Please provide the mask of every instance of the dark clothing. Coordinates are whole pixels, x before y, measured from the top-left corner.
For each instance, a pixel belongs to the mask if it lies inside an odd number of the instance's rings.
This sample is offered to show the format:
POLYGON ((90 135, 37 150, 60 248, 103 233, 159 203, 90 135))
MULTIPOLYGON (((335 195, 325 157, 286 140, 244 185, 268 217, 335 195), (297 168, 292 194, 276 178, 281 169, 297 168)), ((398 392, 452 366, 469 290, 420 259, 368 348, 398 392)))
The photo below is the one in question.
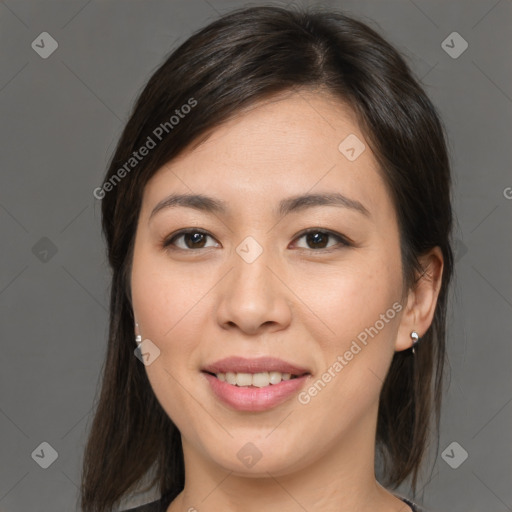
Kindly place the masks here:
MULTIPOLYGON (((161 497, 160 499, 144 505, 124 511, 125 512, 166 512, 167 509, 174 497, 174 496, 169 494, 161 497)), ((426 512, 426 511, 406 498, 400 496, 396 496, 400 499, 406 503, 411 508, 412 512, 426 512)))

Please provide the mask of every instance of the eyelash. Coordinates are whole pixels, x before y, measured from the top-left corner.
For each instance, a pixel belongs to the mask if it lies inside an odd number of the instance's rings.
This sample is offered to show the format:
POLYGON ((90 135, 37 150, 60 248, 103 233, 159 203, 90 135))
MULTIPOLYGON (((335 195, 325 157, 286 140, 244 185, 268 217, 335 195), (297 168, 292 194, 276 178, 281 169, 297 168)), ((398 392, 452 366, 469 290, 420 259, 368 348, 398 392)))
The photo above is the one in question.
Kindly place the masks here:
MULTIPOLYGON (((315 252, 325 252, 329 253, 347 247, 352 247, 354 244, 347 237, 333 231, 317 228, 310 228, 298 234, 298 236, 293 240, 297 240, 306 236, 312 233, 320 233, 336 239, 340 242, 336 245, 328 248, 318 249, 308 249, 300 248, 298 249, 307 250, 315 252)), ((210 247, 195 249, 184 249, 177 247, 172 247, 172 246, 176 240, 184 235, 196 233, 215 238, 207 232, 197 228, 187 228, 179 231, 164 239, 163 238, 162 244, 163 248, 170 250, 180 250, 186 252, 195 252, 201 249, 209 249, 210 247)))

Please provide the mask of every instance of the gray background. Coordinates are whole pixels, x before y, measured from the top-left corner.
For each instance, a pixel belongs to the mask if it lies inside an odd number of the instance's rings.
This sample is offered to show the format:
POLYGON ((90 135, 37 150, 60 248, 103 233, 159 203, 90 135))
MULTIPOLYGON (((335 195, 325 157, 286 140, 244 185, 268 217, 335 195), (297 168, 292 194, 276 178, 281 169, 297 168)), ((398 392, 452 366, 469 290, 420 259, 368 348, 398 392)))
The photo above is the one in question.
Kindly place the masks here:
MULTIPOLYGON (((0 311, 2 354, 0 361, 0 512, 76 511, 82 452, 92 416, 91 410, 105 350, 109 276, 100 229, 100 203, 91 193, 98 186, 136 95, 165 56, 196 29, 233 8, 258 2, 203 0, 179 1, 5 1, 0 2, 0 102, 1 138, 0 226, 1 232, 0 311), (43 59, 30 45, 43 32, 48 32, 60 45, 50 57, 43 59), (59 457, 45 470, 36 462, 42 441, 55 448, 59 457)), ((511 327, 512 300, 510 224, 512 207, 511 145, 512 123, 512 4, 511 0, 451 1, 322 1, 365 20, 403 52, 438 108, 447 126, 455 178, 454 203, 458 220, 456 278, 449 320, 449 357, 452 377, 443 412, 440 449, 431 475, 424 478, 420 500, 432 511, 499 512, 512 510, 512 452, 511 327), (456 30, 470 45, 458 58, 452 58, 440 44, 456 30), (451 464, 460 462, 464 448, 469 457, 455 470, 440 455, 454 440, 463 448, 448 449, 451 464)), ((149 494, 138 497, 134 504, 150 499, 149 494)))

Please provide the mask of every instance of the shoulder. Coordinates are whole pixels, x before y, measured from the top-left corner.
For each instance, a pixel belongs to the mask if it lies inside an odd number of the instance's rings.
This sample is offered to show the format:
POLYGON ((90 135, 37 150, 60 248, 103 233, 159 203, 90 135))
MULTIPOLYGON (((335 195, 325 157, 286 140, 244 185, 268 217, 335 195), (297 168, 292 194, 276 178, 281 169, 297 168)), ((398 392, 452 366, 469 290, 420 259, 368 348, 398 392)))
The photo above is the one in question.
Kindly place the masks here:
POLYGON ((412 512, 427 512, 426 510, 421 507, 410 500, 402 496, 396 496, 400 499, 407 504, 411 508, 412 512))
POLYGON ((166 512, 170 504, 182 490, 182 488, 171 488, 162 494, 160 498, 156 500, 149 503, 125 510, 119 512, 166 512))
MULTIPOLYGON (((161 499, 140 506, 123 511, 121 512, 165 512, 166 508, 163 504, 161 499)), ((411 508, 412 512, 428 512, 422 508, 408 499, 399 495, 398 498, 405 502, 411 508)))
POLYGON ((157 500, 152 502, 122 511, 123 512, 165 512, 165 507, 162 506, 161 500, 157 500))

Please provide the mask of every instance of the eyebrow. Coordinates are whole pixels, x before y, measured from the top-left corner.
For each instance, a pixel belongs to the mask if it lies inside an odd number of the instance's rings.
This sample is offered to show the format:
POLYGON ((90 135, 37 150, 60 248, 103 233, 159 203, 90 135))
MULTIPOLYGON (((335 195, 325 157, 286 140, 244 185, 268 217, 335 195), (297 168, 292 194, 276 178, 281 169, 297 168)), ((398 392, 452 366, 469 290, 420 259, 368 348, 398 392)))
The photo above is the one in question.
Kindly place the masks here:
MULTIPOLYGON (((280 216, 285 216, 290 213, 301 211, 312 207, 323 206, 335 206, 350 209, 358 212, 370 218, 370 211, 360 202, 350 198, 340 193, 322 193, 320 194, 306 194, 294 196, 281 200, 278 208, 274 213, 280 216)), ((201 211, 214 213, 222 215, 226 215, 229 209, 227 202, 201 194, 174 194, 165 198, 155 206, 150 215, 149 220, 160 211, 168 208, 181 207, 185 207, 195 209, 201 211)))

